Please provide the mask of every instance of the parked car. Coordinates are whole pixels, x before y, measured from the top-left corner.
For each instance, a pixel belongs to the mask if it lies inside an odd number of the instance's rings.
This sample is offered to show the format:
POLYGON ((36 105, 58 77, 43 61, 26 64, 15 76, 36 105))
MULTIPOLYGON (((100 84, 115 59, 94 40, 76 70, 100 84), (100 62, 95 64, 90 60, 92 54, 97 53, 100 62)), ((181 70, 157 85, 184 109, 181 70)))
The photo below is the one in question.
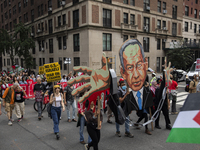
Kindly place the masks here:
POLYGON ((177 69, 176 71, 178 72, 178 81, 185 81, 186 79, 187 72, 181 69, 177 69))

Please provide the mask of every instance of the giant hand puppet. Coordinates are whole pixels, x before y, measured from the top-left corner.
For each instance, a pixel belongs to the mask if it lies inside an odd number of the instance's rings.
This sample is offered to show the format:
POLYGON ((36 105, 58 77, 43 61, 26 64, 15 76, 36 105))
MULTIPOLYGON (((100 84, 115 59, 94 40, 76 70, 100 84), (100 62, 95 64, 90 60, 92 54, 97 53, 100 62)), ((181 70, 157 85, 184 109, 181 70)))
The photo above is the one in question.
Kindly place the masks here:
MULTIPOLYGON (((143 112, 143 110, 148 108, 152 106, 153 104, 152 96, 149 88, 144 86, 145 80, 147 75, 148 65, 147 59, 145 59, 143 48, 140 42, 136 39, 130 39, 125 41, 121 47, 119 51, 119 56, 121 64, 120 72, 123 78, 126 80, 127 86, 131 88, 132 90, 127 96, 124 101, 125 105, 121 109, 119 99, 117 94, 111 92, 111 99, 109 99, 109 105, 115 115, 115 121, 120 124, 122 124, 125 122, 121 120, 123 116, 127 116, 134 110, 138 111, 138 116, 140 116, 139 112, 143 112), (121 117, 120 115, 119 111, 121 113, 121 117)), ((82 82, 86 82, 87 83, 79 87, 73 91, 72 95, 78 94, 89 89, 89 91, 84 94, 79 100, 80 103, 88 99, 93 93, 104 90, 109 88, 113 91, 116 91, 117 87, 113 82, 113 78, 112 73, 108 70, 106 58, 105 54, 103 52, 102 61, 102 69, 94 70, 90 68, 81 66, 77 67, 73 67, 75 72, 84 72, 90 76, 80 76, 71 80, 67 82, 70 85, 82 82)), ((164 82, 170 80, 169 76, 170 72, 170 63, 167 68, 165 60, 165 78, 164 82)), ((165 84, 161 90, 163 90, 165 84)))

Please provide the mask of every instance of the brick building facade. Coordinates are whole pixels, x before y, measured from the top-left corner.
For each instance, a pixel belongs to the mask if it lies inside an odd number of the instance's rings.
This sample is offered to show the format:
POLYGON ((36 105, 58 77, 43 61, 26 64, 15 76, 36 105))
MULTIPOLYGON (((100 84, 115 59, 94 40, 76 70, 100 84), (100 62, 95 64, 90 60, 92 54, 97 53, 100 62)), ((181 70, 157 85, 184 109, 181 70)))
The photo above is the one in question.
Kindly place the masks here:
MULTIPOLYGON (((183 2, 179 0, 163 0, 159 1, 155 0, 98 0, 94 1, 88 0, 61 0, 44 0, 40 1, 32 0, 0 0, 1 10, 1 18, 0 27, 8 30, 12 34, 14 24, 21 22, 25 23, 25 25, 33 27, 31 35, 35 41, 36 47, 32 51, 34 59, 38 66, 34 68, 36 72, 38 72, 38 68, 45 63, 56 62, 61 63, 62 73, 67 73, 68 69, 64 62, 65 58, 70 57, 73 63, 69 65, 69 70, 72 70, 73 66, 84 65, 96 69, 101 67, 101 60, 102 52, 105 52, 107 57, 111 57, 110 61, 115 62, 114 58, 116 57, 116 64, 109 64, 109 67, 115 68, 118 75, 120 63, 118 53, 120 47, 124 41, 130 38, 136 38, 140 41, 144 48, 145 56, 148 57, 149 66, 160 73, 165 54, 163 50, 164 49, 169 46, 171 41, 182 39, 183 13, 183 2)), ((8 69, 11 67, 9 58, 6 54, 3 58, 3 69, 8 69)), ((23 66, 23 62, 16 57, 15 60, 16 63, 23 66)))

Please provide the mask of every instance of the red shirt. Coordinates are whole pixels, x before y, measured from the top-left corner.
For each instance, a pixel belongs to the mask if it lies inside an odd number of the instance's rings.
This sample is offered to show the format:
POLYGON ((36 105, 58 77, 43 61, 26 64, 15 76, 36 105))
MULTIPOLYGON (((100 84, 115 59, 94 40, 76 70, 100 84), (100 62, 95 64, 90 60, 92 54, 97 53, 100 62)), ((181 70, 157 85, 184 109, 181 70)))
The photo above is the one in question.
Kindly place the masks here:
POLYGON ((171 85, 167 88, 170 90, 176 90, 176 88, 178 85, 176 81, 172 80, 172 81, 171 85))
POLYGON ((29 84, 32 84, 33 82, 33 80, 31 79, 29 80, 27 80, 28 85, 29 84))

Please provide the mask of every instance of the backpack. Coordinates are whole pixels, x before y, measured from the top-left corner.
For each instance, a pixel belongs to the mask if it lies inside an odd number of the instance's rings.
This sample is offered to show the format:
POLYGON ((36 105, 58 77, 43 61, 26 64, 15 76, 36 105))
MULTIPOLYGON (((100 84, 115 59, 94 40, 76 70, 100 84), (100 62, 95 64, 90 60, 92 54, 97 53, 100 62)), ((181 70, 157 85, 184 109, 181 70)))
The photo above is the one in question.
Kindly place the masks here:
MULTIPOLYGON (((185 90, 187 92, 189 92, 189 86, 192 81, 191 81, 186 85, 185 90)), ((194 84, 194 88, 195 86, 195 82, 193 80, 194 84)))

